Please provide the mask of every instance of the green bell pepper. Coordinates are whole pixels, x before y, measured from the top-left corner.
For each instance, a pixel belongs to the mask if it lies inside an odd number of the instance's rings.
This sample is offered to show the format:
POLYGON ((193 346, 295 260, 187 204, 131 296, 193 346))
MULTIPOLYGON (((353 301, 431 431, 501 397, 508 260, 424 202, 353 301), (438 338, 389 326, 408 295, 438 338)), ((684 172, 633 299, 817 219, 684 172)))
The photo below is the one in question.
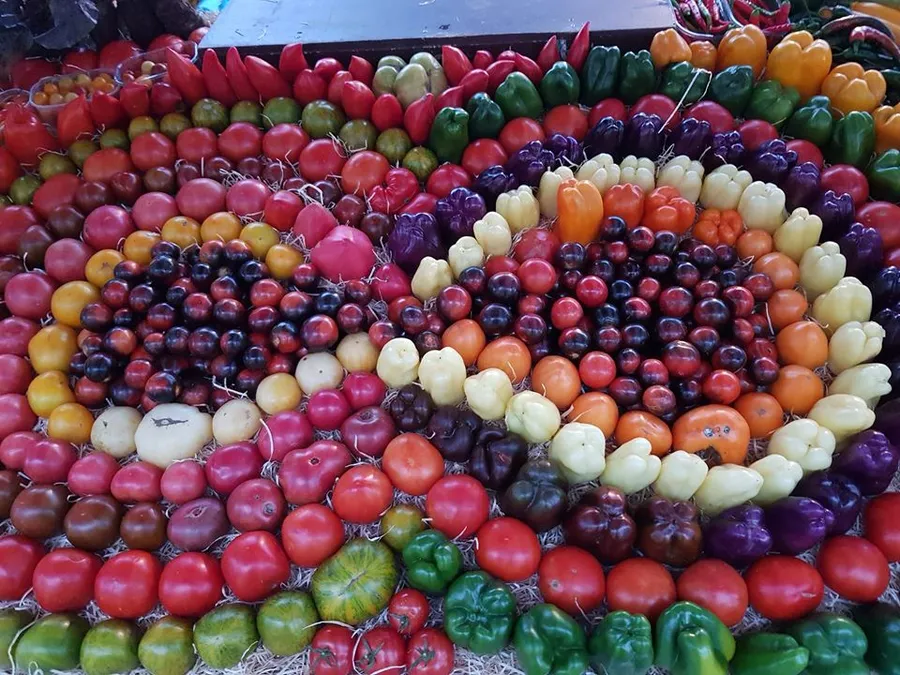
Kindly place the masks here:
POLYGON ((853 616, 857 623, 862 629, 867 637, 868 647, 865 658, 867 664, 880 675, 900 675, 900 611, 885 603, 878 603, 859 607, 855 610, 853 616))
POLYGON ((512 635, 517 613, 515 598, 506 585, 482 571, 462 573, 450 586, 444 600, 444 629, 448 637, 457 645, 480 655, 496 654, 507 645, 512 635))
POLYGON ((572 66, 564 61, 557 61, 544 75, 540 83, 540 92, 544 103, 548 109, 560 105, 577 103, 580 92, 580 82, 578 74, 572 66))
POLYGON ((588 648, 591 661, 596 671, 620 675, 643 675, 652 667, 654 655, 651 624, 645 616, 619 610, 607 614, 596 627, 588 642, 588 648))
POLYGON ((873 116, 867 112, 859 111, 852 111, 836 121, 834 125, 832 137, 825 153, 827 160, 832 164, 849 164, 861 169, 868 165, 875 148, 875 132, 873 116))
POLYGON ((602 100, 613 96, 615 92, 621 58, 621 52, 618 46, 594 46, 589 52, 581 71, 581 100, 585 105, 592 106, 602 100))
POLYGON ((506 120, 500 106, 484 92, 478 92, 471 97, 466 107, 470 116, 469 125, 469 132, 472 139, 489 138, 496 139, 505 125, 506 120))
POLYGON ((807 675, 868 675, 870 671, 864 660, 867 649, 867 638, 861 627, 850 619, 836 614, 822 613, 807 618, 789 626, 786 631, 796 639, 798 643, 809 650, 809 661, 806 671, 807 675))
POLYGON ((796 109, 788 121, 784 129, 785 135, 791 137, 810 141, 820 148, 825 148, 830 140, 834 129, 834 119, 831 110, 830 100, 827 96, 819 95, 811 98, 802 106, 796 109))
POLYGON ((403 561, 406 568, 409 585, 414 588, 435 595, 444 593, 449 585, 460 573, 463 561, 460 549, 438 530, 425 530, 415 535, 403 549, 402 554, 403 561))
POLYGON ((513 640, 518 661, 526 675, 582 675, 589 669, 585 632, 573 618, 555 606, 548 604, 540 604, 535 606, 520 618, 516 626, 513 640))
POLYGON ((709 92, 710 98, 724 107, 733 115, 738 117, 742 116, 750 100, 754 87, 755 78, 751 66, 745 65, 733 65, 718 72, 711 78, 709 92))
POLYGON ((799 675, 806 669, 809 659, 809 651, 805 647, 801 647, 793 637, 784 634, 764 632, 746 635, 738 639, 735 656, 730 664, 730 672, 734 675, 799 675))
POLYGON ((519 117, 526 117, 537 119, 543 115, 544 107, 540 94, 529 78, 520 72, 511 72, 496 89, 495 98, 507 119, 513 119, 519 117))
POLYGON ((638 52, 627 51, 622 57, 619 70, 619 84, 618 88, 619 98, 628 105, 634 104, 638 99, 654 91, 656 83, 656 72, 652 58, 648 50, 642 50, 638 52))
POLYGON ((672 675, 727 675, 728 665, 735 652, 735 641, 729 629, 711 612, 691 602, 681 601, 670 605, 658 618, 655 628, 656 664, 669 670, 672 675))
POLYGON ((775 80, 765 80, 758 83, 754 88, 744 115, 748 119, 760 119, 768 122, 779 128, 788 120, 800 101, 800 94, 794 87, 785 87, 779 82, 775 80))
POLYGON ((469 139, 468 127, 469 123, 469 114, 461 108, 448 107, 440 110, 435 117, 429 134, 429 146, 434 152, 440 162, 450 162, 456 164, 460 162, 463 152, 468 145, 469 139))
POLYGON ((900 202, 900 149, 890 149, 878 155, 868 168, 867 175, 872 193, 877 198, 893 202, 900 202))
POLYGON ((671 64, 664 69, 659 82, 658 93, 666 95, 677 103, 681 102, 684 106, 693 104, 702 98, 710 83, 711 74, 708 70, 697 68, 685 61, 671 64))

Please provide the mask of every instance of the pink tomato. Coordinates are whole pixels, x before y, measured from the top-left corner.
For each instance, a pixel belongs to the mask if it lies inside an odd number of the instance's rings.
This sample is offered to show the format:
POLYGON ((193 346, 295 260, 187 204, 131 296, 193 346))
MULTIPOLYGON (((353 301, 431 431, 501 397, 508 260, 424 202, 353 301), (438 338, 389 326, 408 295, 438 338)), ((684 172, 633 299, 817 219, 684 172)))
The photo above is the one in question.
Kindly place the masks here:
POLYGON ((183 185, 179 190, 176 196, 176 203, 181 214, 201 222, 213 213, 224 211, 226 207, 226 189, 222 184, 207 178, 196 178, 183 185))
POLYGON ((113 478, 120 467, 116 459, 104 452, 96 451, 88 454, 76 461, 69 470, 66 480, 69 490, 79 496, 104 495, 110 493, 110 488, 113 478))
POLYGON ((23 469, 26 455, 31 447, 43 438, 41 435, 32 431, 16 431, 5 436, 0 443, 0 460, 6 468, 18 471, 23 469))
POLYGON ((210 486, 219 493, 225 495, 229 494, 243 482, 259 476, 262 469, 263 460, 256 445, 250 442, 241 442, 219 447, 207 459, 205 466, 206 477, 210 486))
POLYGON ((50 301, 56 286, 52 279, 48 275, 38 272, 28 272, 16 275, 9 280, 4 291, 4 300, 9 311, 16 316, 37 321, 41 319, 50 312, 50 301))
POLYGON ((60 284, 85 279, 84 269, 86 264, 95 251, 81 240, 70 238, 54 241, 48 248, 45 254, 44 267, 48 275, 60 284))
POLYGON ((386 385, 375 373, 361 372, 352 372, 345 377, 340 387, 352 410, 356 411, 369 406, 377 406, 381 404, 386 394, 386 385))
POLYGON ((193 127, 180 132, 176 140, 176 149, 178 158, 198 164, 217 155, 218 149, 216 133, 210 129, 202 127, 193 127))
POLYGON ((186 460, 173 463, 165 469, 160 480, 160 490, 163 497, 174 504, 180 505, 203 496, 206 490, 207 484, 206 476, 202 465, 198 462, 191 460, 186 460))
POLYGON ((227 191, 226 200, 227 209, 240 217, 250 216, 261 217, 267 200, 271 193, 270 188, 260 181, 255 179, 245 179, 237 182, 227 191))
POLYGON ((297 410, 278 413, 268 418, 259 433, 257 441, 260 453, 268 461, 274 461, 281 462, 291 450, 308 447, 314 438, 313 428, 305 414, 297 410))
POLYGON ((138 229, 148 231, 159 232, 166 221, 179 215, 177 203, 173 196, 162 192, 149 192, 140 196, 132 207, 132 217, 138 229))
POLYGON ((146 171, 155 167, 173 167, 177 156, 175 143, 162 133, 152 131, 138 135, 131 143, 130 152, 132 161, 139 170, 146 171))
POLYGON ((32 377, 32 370, 30 364, 23 357, 12 354, 0 354, 0 395, 5 394, 12 393, 25 394, 32 377))
POLYGON ((83 236, 85 242, 96 250, 107 249, 117 249, 127 236, 135 231, 134 223, 128 211, 119 206, 111 205, 102 205, 87 216, 84 223, 83 236))
POLYGON ((324 389, 316 392, 309 398, 307 409, 307 416, 315 429, 330 431, 337 430, 350 414, 350 406, 343 394, 337 389, 324 389))
POLYGON ((120 468, 113 477, 110 486, 112 495, 120 502, 127 504, 146 502, 155 502, 160 500, 162 496, 160 483, 163 472, 161 468, 144 461, 137 461, 120 468))
POLYGON ((284 190, 279 190, 268 197, 264 207, 263 222, 267 223, 279 231, 284 232, 290 230, 298 215, 304 208, 304 201, 295 193, 284 190))
POLYGON ((0 320, 0 354, 12 354, 23 357, 27 355, 27 349, 29 341, 40 330, 40 326, 33 321, 22 317, 15 316, 0 320))
POLYGON ((45 438, 33 444, 27 449, 22 470, 34 483, 47 485, 65 481, 69 471, 77 459, 77 454, 74 446, 69 442, 57 439, 45 438))

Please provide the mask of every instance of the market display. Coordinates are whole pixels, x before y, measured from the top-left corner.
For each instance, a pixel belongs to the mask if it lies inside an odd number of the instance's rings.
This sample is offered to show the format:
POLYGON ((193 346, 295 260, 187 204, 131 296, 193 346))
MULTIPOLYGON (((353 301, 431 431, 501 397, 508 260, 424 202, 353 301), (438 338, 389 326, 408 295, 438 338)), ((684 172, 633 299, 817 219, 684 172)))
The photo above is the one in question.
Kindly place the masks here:
POLYGON ((863 2, 849 10, 686 0, 676 4, 677 28, 658 33, 644 51, 592 43, 587 25, 568 44, 552 36, 537 57, 443 47, 440 54, 308 62, 300 43, 285 47, 276 65, 230 48, 224 58, 174 37, 122 60, 114 74, 51 74, 2 108, 0 244, 0 667, 18 672, 79 670, 89 675, 273 670, 321 675, 476 672, 791 675, 900 673, 900 619, 895 572, 900 556, 900 497, 892 490, 900 461, 900 135, 900 62, 890 8, 863 2))

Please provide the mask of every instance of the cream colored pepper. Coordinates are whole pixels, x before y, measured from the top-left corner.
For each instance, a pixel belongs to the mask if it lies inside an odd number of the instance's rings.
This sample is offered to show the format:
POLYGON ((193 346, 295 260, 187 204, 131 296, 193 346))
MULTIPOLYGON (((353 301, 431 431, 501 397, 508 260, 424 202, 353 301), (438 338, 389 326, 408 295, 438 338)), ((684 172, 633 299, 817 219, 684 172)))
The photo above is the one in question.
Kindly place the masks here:
POLYGON ((889 382, 891 375, 890 367, 880 363, 871 363, 859 365, 844 371, 833 380, 829 387, 829 394, 850 394, 862 398, 873 411, 881 398, 891 392, 891 386, 889 382))
POLYGON ((634 438, 620 446, 606 458, 606 467, 601 477, 601 483, 615 487, 621 490, 626 494, 632 494, 640 491, 652 484, 658 478, 661 468, 661 462, 660 458, 652 454, 652 447, 649 441, 643 438, 634 438))
POLYGON ((871 427, 875 419, 875 413, 869 408, 864 400, 858 396, 847 394, 831 394, 817 401, 807 416, 832 431, 838 444, 856 433, 871 427))
POLYGON ((620 184, 633 184, 638 186, 643 190, 645 194, 649 194, 655 187, 655 164, 651 159, 644 157, 639 158, 634 155, 629 155, 623 159, 620 165, 621 172, 618 182, 620 184))
POLYGON ((418 369, 418 378, 422 386, 437 405, 456 405, 464 400, 464 383, 466 379, 466 366, 461 356, 451 347, 444 348, 427 352, 421 359, 418 369))
POLYGON ((657 177, 656 183, 657 187, 668 186, 676 187, 683 198, 691 202, 695 202, 699 199, 702 188, 705 171, 703 165, 699 162, 691 159, 685 155, 680 155, 673 158, 662 167, 657 177))
POLYGON ((785 221, 785 193, 774 184, 754 181, 742 193, 737 209, 742 218, 747 229, 759 229, 773 234, 785 221))
POLYGON ((770 438, 767 448, 767 453, 780 455, 800 465, 805 474, 826 469, 831 466, 836 444, 835 438, 831 430, 821 425, 813 419, 805 418, 792 421, 775 431, 770 438))
POLYGON ((621 176, 621 169, 612 156, 606 153, 601 153, 590 159, 581 166, 576 175, 577 180, 587 180, 593 183, 603 195, 611 187, 619 183, 621 176))
POLYGON ((708 209, 731 210, 737 209, 744 191, 753 181, 751 174, 744 170, 740 170, 735 165, 727 164, 715 169, 707 175, 703 183, 700 196, 700 202, 703 207, 708 209))
POLYGON ((562 166, 552 171, 545 171, 540 180, 538 191, 538 199, 541 215, 552 219, 557 217, 557 197, 560 184, 565 180, 574 178, 575 176, 571 168, 567 166, 562 166))
POLYGON ((714 516, 728 508, 742 504, 753 499, 759 494, 764 482, 763 476, 753 469, 735 464, 723 464, 712 468, 694 496, 695 504, 707 515, 714 516))
POLYGON ((839 373, 875 358, 881 351, 884 338, 886 334, 884 328, 874 321, 861 322, 853 321, 844 324, 837 329, 829 340, 829 349, 828 366, 832 372, 839 373))
POLYGON ((571 485, 595 480, 603 473, 606 466, 606 440, 602 431, 594 425, 572 422, 562 426, 553 438, 548 451, 549 458, 558 465, 571 485))
POLYGON ((495 211, 490 211, 483 218, 476 221, 473 226, 474 237, 487 255, 504 255, 509 251, 512 240, 512 233, 509 225, 504 217, 495 211))
POLYGON ((533 194, 529 186, 523 185, 516 189, 499 195, 496 202, 496 211, 505 218, 513 234, 537 225, 540 218, 540 209, 538 201, 533 194))
POLYGON ((749 468, 759 473, 763 478, 763 484, 753 501, 762 505, 767 505, 791 494, 803 476, 803 469, 798 463, 790 460, 780 454, 771 454, 752 463, 749 468))
POLYGON ((808 298, 812 299, 830 290, 843 278, 846 271, 846 259, 840 251, 839 245, 835 242, 825 242, 807 250, 802 256, 799 266, 800 270, 800 284, 807 293, 808 298))
POLYGON ((441 290, 453 284, 453 273, 449 263, 445 259, 438 260, 427 255, 421 261, 411 281, 411 290, 416 297, 424 302, 437 297, 441 290))
POLYGON ((872 295, 870 289, 854 277, 844 277, 832 288, 815 299, 812 308, 812 317, 821 324, 824 330, 830 335, 834 333, 843 324, 854 321, 864 322, 870 320, 872 305, 872 295))
POLYGON ((692 497, 706 478, 709 468, 705 461, 697 455, 680 450, 668 454, 662 459, 660 473, 653 486, 656 493, 671 500, 688 500, 692 497))
POLYGON ((503 370, 496 368, 488 368, 466 378, 464 385, 464 391, 467 402, 471 410, 484 420, 494 420, 503 419, 507 404, 514 394, 512 384, 509 377, 503 370))
POLYGON ((796 262, 800 262, 805 252, 818 244, 821 236, 823 224, 821 219, 818 215, 812 214, 805 208, 800 207, 795 209, 781 226, 774 232, 774 244, 777 251, 783 253, 796 262))
POLYGON ((384 345, 379 355, 376 367, 376 374, 391 388, 399 388, 416 381, 420 362, 418 350, 413 342, 407 338, 394 338, 384 345))
POLYGON ((511 397, 507 404, 505 415, 505 421, 508 430, 521 436, 530 443, 544 443, 552 439, 562 423, 560 413, 556 405, 542 395, 532 391, 523 391, 511 397))
POLYGON ((458 278, 462 271, 470 267, 482 267, 485 259, 484 251, 481 246, 475 238, 471 236, 463 236, 454 243, 448 250, 448 261, 455 278, 458 278))

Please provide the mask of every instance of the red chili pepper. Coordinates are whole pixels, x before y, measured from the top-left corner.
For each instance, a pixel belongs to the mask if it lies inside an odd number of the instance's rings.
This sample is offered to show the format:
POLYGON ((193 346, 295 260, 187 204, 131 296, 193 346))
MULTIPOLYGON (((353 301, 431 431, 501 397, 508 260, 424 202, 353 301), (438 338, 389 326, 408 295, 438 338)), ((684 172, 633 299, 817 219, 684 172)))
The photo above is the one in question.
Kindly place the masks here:
POLYGON ((226 71, 215 51, 211 49, 207 49, 204 54, 202 64, 202 73, 205 85, 210 97, 220 102, 226 107, 230 107, 237 102, 237 97, 229 82, 226 71))
POLYGON ((59 113, 56 124, 57 128, 57 137, 62 147, 67 148, 78 139, 85 138, 91 138, 95 132, 94 123, 90 113, 89 105, 85 97, 81 95, 65 104, 59 113))
POLYGON ((249 55, 244 60, 248 75, 254 87, 259 93, 264 102, 277 97, 291 97, 291 88, 276 68, 267 62, 257 57, 249 55))
POLYGON ((460 83, 467 73, 473 69, 473 64, 462 50, 454 46, 448 45, 442 46, 441 59, 443 69, 450 84, 455 86, 460 83))
POLYGON ((440 94, 435 103, 435 109, 437 113, 442 109, 447 107, 456 108, 461 108, 465 105, 464 94, 464 89, 460 86, 455 86, 447 89, 440 94))
POLYGON ((201 99, 207 97, 207 89, 201 72, 193 63, 172 49, 167 49, 167 68, 169 80, 182 96, 188 105, 192 105, 201 99))
POLYGON ((376 97, 370 88, 362 82, 357 80, 351 80, 343 83, 343 88, 341 96, 341 102, 348 119, 360 119, 369 120, 371 116, 376 97))
POLYGON ((305 69, 298 75, 293 84, 293 94, 295 99, 303 105, 306 105, 313 101, 324 99, 327 91, 327 83, 321 76, 310 69, 305 69))
POLYGON ((259 101, 259 93, 254 86, 249 77, 246 67, 243 62, 236 47, 230 47, 226 53, 226 61, 225 65, 229 83, 232 89, 239 100, 254 101, 259 101))
POLYGON ((539 84, 543 76, 543 72, 540 66, 535 61, 528 57, 521 54, 516 54, 515 63, 516 70, 524 74, 535 84, 539 84))
POLYGON ((498 55, 496 61, 502 61, 504 60, 515 61, 516 52, 512 50, 505 50, 498 55))
POLYGON ((132 119, 141 116, 149 115, 150 105, 149 89, 145 86, 135 82, 131 82, 124 85, 119 93, 119 99, 126 114, 132 119))
POLYGON ((580 72, 585 61, 590 47, 590 23, 586 22, 578 32, 569 47, 567 54, 566 60, 576 71, 580 72))
POLYGON ((379 131, 384 131, 391 128, 397 128, 401 127, 404 117, 402 106, 397 98, 392 94, 382 94, 376 99, 371 112, 371 118, 373 123, 379 131))
POLYGON ((375 69, 371 62, 362 57, 355 55, 351 57, 348 68, 354 79, 364 83, 367 87, 371 87, 375 69))
POLYGON ((476 93, 487 91, 489 84, 490 77, 487 71, 482 69, 473 69, 461 80, 460 85, 463 90, 463 98, 467 101, 476 93))
POLYGON ((553 64, 560 60, 560 55, 558 47, 558 39, 556 35, 552 35, 543 46, 536 60, 543 72, 547 72, 553 64))
POLYGON ((489 81, 487 89, 489 94, 493 94, 497 88, 505 79, 508 75, 516 69, 516 65, 514 61, 510 60, 498 60, 492 64, 486 69, 489 76, 489 81))
POLYGON ((343 85, 352 80, 352 76, 350 72, 345 70, 341 70, 336 73, 329 83, 326 98, 332 103, 338 106, 342 106, 343 85))
POLYGON ((90 110, 92 118, 96 126, 104 129, 116 127, 125 119, 125 111, 119 99, 105 92, 99 91, 95 91, 91 97, 90 104, 90 110))
POLYGON ((427 141, 435 117, 434 104, 434 98, 433 94, 429 93, 415 101, 407 107, 404 113, 403 120, 404 126, 412 141, 417 145, 422 145, 427 141))
POLYGON ((5 121, 4 132, 5 145, 22 166, 33 166, 37 164, 44 153, 57 151, 59 147, 57 141, 49 132, 42 122, 29 110, 25 106, 18 104, 13 104, 8 109, 5 121))
POLYGON ((473 58, 473 67, 476 69, 485 69, 495 61, 491 52, 487 50, 477 50, 473 58))
POLYGON ((428 192, 420 192, 401 209, 398 213, 408 213, 412 214, 425 213, 434 213, 438 199, 436 196, 428 192))
POLYGON ((313 69, 315 73, 319 74, 327 83, 331 80, 337 72, 343 69, 342 63, 333 58, 321 58, 316 63, 313 69))
POLYGON ((151 115, 157 119, 165 115, 176 111, 179 106, 183 105, 183 98, 176 88, 169 84, 164 82, 154 83, 150 93, 150 103, 151 115))
POLYGON ((389 214, 393 214, 397 212, 419 192, 419 185, 416 176, 407 168, 390 168, 385 176, 383 185, 375 186, 368 195, 370 206, 374 211, 389 214))
POLYGON ((294 43, 284 46, 280 55, 278 68, 284 79, 292 83, 299 73, 309 67, 304 52, 302 43, 294 43))

